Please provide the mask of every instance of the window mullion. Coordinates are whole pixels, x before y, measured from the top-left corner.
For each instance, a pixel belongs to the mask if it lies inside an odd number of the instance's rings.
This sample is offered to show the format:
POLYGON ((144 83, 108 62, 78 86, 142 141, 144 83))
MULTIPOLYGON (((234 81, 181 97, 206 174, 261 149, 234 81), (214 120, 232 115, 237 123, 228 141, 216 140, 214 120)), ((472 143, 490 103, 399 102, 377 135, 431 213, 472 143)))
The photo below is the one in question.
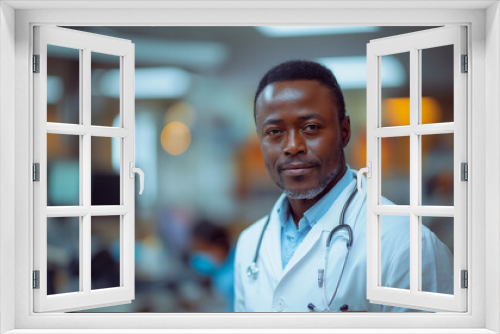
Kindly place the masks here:
POLYGON ((410 206, 411 210, 410 215, 410 290, 412 294, 416 293, 419 289, 420 273, 420 250, 421 246, 419 240, 419 218, 412 210, 419 204, 420 186, 419 181, 420 167, 419 154, 419 136, 415 134, 414 129, 419 123, 420 91, 420 70, 419 53, 418 49, 413 48, 410 52, 410 126, 411 130, 410 137, 410 206))
MULTIPOLYGON (((82 227, 80 252, 81 262, 81 268, 80 275, 83 280, 83 287, 82 291, 90 293, 91 287, 91 216, 89 211, 82 217, 82 227)), ((82 119, 82 125, 89 128, 91 124, 91 51, 87 47, 83 52, 81 69, 82 73, 80 82, 81 88, 81 94, 80 94, 82 109, 81 115, 82 119)), ((83 197, 83 206, 90 209, 91 205, 91 135, 88 131, 82 138, 82 157, 81 161, 83 197)))
MULTIPOLYGON (((83 274, 84 272, 84 227, 85 225, 84 220, 84 216, 80 216, 79 219, 79 291, 84 291, 84 286, 85 286, 83 274)), ((83 166, 84 158, 84 136, 80 134, 79 139, 79 205, 84 208, 84 198, 86 193, 84 190, 84 170, 83 166)), ((84 87, 82 77, 83 79, 83 63, 84 57, 83 50, 79 49, 79 126, 83 127, 82 124, 84 124, 83 110, 83 91, 84 87)), ((51 126, 47 123, 47 127, 51 126)))

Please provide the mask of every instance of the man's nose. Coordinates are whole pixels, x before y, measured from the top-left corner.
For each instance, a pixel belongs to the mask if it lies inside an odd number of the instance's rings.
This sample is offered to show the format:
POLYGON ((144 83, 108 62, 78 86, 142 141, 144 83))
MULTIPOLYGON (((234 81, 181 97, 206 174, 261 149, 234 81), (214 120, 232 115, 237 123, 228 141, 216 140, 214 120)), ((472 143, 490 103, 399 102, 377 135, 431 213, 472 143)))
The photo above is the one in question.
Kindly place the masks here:
POLYGON ((295 156, 300 154, 304 154, 307 152, 306 145, 305 141, 302 135, 297 131, 290 131, 287 135, 285 141, 283 149, 283 153, 287 156, 295 156))

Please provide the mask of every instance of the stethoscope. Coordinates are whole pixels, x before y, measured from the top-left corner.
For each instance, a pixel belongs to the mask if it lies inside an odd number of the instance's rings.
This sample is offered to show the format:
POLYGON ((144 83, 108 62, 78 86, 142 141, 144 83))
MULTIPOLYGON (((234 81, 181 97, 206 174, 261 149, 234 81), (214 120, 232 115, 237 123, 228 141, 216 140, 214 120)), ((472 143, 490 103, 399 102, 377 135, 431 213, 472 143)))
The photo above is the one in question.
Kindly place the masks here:
MULTIPOLYGON (((325 308, 322 310, 318 309, 313 303, 309 303, 307 306, 309 310, 316 312, 331 312, 330 307, 336 296, 340 284, 353 242, 353 233, 351 227, 345 223, 345 214, 358 189, 355 186, 354 188, 344 205, 339 218, 339 224, 330 232, 326 242, 326 247, 324 261, 324 268, 318 269, 318 284, 322 289, 325 308), (341 271, 338 281, 331 299, 327 303, 326 292, 326 279, 325 274, 329 255, 331 247, 331 241, 336 232, 340 231, 340 230, 344 229, 348 231, 347 251, 341 271)), ((267 218, 259 238, 255 254, 252 263, 248 266, 246 274, 250 278, 256 280, 260 269, 257 265, 257 262, 263 238, 268 225, 270 221, 270 213, 267 218)), ((339 311, 346 311, 349 307, 345 304, 339 308, 339 311)))

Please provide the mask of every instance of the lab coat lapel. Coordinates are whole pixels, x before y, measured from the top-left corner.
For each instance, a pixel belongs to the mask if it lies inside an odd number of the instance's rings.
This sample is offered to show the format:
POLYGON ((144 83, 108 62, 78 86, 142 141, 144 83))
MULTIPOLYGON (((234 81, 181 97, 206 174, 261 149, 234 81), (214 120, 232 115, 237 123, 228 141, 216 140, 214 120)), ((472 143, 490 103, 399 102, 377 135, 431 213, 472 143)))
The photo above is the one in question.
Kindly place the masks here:
MULTIPOLYGON (((326 243, 326 238, 328 234, 322 232, 328 232, 338 225, 340 214, 344 205, 353 189, 353 182, 355 185, 355 180, 346 187, 326 213, 323 216, 312 228, 301 243, 285 268, 283 273, 283 277, 287 275, 287 273, 291 271, 293 267, 303 259, 319 241, 326 243)), ((322 244, 320 246, 324 248, 326 244, 322 244)))
MULTIPOLYGON (((293 255, 283 272, 282 279, 292 270, 294 266, 300 262, 311 250, 318 242, 322 242, 327 239, 322 237, 323 233, 328 222, 328 218, 325 216, 331 216, 326 214, 318 221, 308 233, 293 255)), ((318 246, 324 246, 323 244, 318 246)))
POLYGON ((264 259, 267 262, 265 267, 270 269, 269 273, 271 274, 273 279, 277 281, 281 278, 282 274, 281 245, 281 225, 279 220, 279 216, 277 210, 280 206, 282 201, 286 198, 283 194, 276 203, 270 214, 271 214, 271 218, 262 244, 264 259))

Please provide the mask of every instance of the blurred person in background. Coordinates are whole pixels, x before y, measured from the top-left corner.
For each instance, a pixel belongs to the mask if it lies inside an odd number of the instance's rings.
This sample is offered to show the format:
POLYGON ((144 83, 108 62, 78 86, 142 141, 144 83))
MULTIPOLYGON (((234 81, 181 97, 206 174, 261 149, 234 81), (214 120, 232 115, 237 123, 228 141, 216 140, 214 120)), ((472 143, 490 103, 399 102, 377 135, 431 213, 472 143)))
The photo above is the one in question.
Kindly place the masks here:
POLYGON ((224 300, 225 306, 221 311, 230 312, 234 310, 233 304, 234 298, 234 252, 229 235, 225 228, 205 220, 202 220, 194 225, 192 232, 191 253, 189 258, 189 262, 193 270, 203 277, 209 278, 213 289, 224 300))
MULTIPOLYGON (((411 311, 405 308, 373 304, 366 298, 367 257, 366 220, 366 179, 350 168, 345 159, 344 151, 351 137, 350 120, 346 114, 343 94, 332 72, 322 65, 307 61, 291 61, 280 64, 268 71, 260 81, 254 100, 254 115, 260 146, 268 174, 283 193, 276 202, 270 214, 254 223, 241 234, 237 246, 235 264, 235 310, 240 312, 299 311, 411 311), (357 177, 361 178, 361 194, 356 190, 357 177)), ((410 259, 409 216, 382 216, 381 258, 381 285, 387 287, 409 289, 409 267, 410 259)), ((422 225, 422 290, 432 292, 453 293, 453 258, 447 247, 426 227, 422 225)), ((393 205, 390 201, 383 197, 381 205, 393 205)))

